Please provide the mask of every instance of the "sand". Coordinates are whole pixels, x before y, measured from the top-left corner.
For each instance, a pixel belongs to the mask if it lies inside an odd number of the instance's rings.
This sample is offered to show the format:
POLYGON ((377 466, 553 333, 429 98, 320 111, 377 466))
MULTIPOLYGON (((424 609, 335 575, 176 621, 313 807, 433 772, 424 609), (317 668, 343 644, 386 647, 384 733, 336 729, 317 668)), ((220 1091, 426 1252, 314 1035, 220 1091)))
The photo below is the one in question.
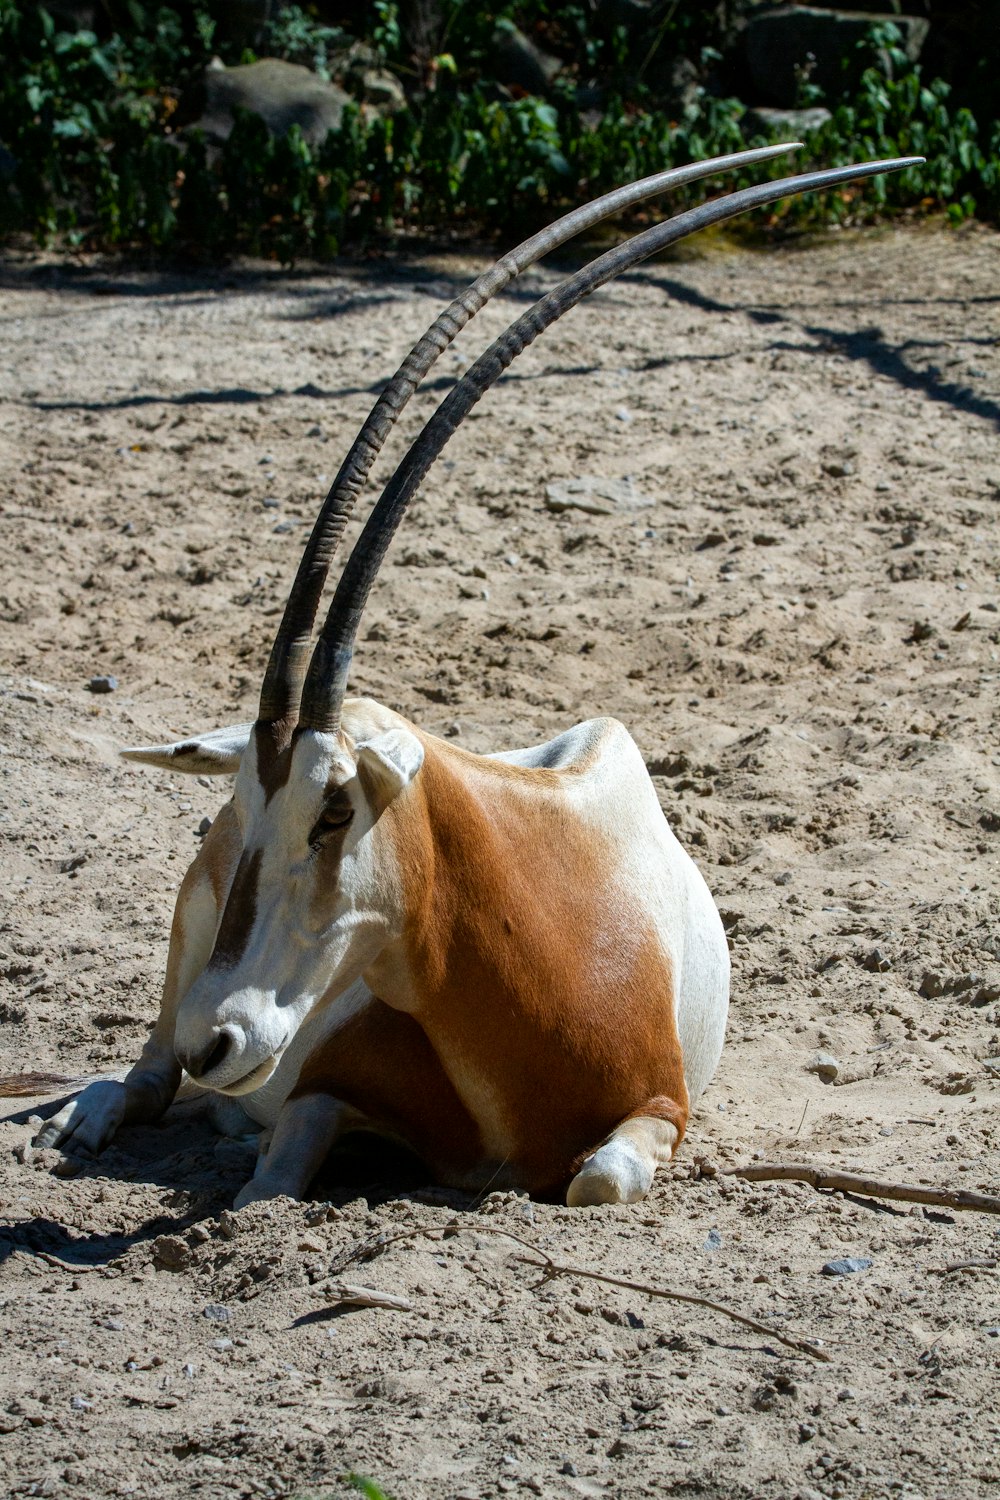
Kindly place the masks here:
MULTIPOLYGON (((1000 1219, 724 1176, 732 1164, 795 1159, 912 1182, 999 1192, 1000 944, 997 925, 1000 417, 999 238, 975 226, 835 235, 791 248, 695 247, 604 290, 533 346, 459 432, 396 540, 363 626, 353 685, 474 751, 530 744, 597 713, 622 718, 641 747, 670 821, 707 876, 731 937, 735 979, 727 1049, 675 1164, 641 1205, 576 1211, 499 1193, 477 1201, 436 1188, 417 1164, 362 1147, 337 1153, 307 1202, 228 1207, 252 1166, 252 1146, 216 1136, 200 1107, 180 1105, 158 1126, 125 1129, 100 1159, 74 1162, 24 1148, 53 1099, 6 1100, 0 1131, 0 1451, 11 1495, 197 1497, 344 1495, 347 1471, 366 1473, 398 1500, 531 1493, 549 1496, 976 1497, 993 1493, 1000 1468, 1000 1219), (774 1331, 758 1333, 715 1312, 568 1275, 543 1283, 502 1228, 564 1262, 721 1301, 774 1331), (552 509, 547 487, 583 479, 624 481, 608 514, 552 509), (326 1296, 331 1277, 408 1297, 413 1311, 339 1307, 326 1296), (382 1236, 458 1224, 457 1233, 406 1238, 346 1264, 382 1236), (826 1362, 780 1344, 777 1333, 815 1341, 826 1362), (840 1277, 821 1268, 846 1256, 872 1264, 840 1277)), ((13 255, 0 276, 1 758, 4 856, 0 951, 2 1068, 88 1075, 128 1067, 156 1014, 174 893, 225 787, 121 763, 116 750, 252 717, 264 660, 308 524, 376 390, 441 305, 483 262, 443 253, 284 274, 253 266, 199 279, 13 255), (87 688, 102 673, 119 684, 104 696, 87 688)), ((397 458, 453 375, 558 272, 546 267, 481 314, 408 410, 390 448, 397 458)))

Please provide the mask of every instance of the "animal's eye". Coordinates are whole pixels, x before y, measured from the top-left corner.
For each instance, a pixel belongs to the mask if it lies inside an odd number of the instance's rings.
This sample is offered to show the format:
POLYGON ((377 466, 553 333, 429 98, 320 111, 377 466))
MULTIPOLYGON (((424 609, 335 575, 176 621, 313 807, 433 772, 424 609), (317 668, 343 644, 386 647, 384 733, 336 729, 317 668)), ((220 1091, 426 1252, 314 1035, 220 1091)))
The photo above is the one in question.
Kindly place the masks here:
POLYGON ((318 821, 318 826, 322 828, 333 829, 346 827, 352 820, 354 816, 354 809, 347 803, 337 801, 329 804, 324 808, 318 821))
POLYGON ((309 845, 315 849, 319 848, 325 836, 344 829, 350 824, 354 816, 354 810, 346 796, 334 796, 324 807, 309 837, 309 845))

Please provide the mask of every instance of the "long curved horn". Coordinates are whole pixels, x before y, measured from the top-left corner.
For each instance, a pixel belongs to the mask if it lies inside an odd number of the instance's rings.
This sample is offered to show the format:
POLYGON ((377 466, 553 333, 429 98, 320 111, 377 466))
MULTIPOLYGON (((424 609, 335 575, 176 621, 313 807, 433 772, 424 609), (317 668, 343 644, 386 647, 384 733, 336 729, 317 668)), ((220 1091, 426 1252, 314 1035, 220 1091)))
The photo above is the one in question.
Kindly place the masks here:
POLYGON ((658 173, 617 189, 569 213, 500 258, 443 311, 414 346, 373 407, 330 488, 303 553, 270 654, 261 691, 258 719, 271 724, 294 717, 316 613, 328 572, 355 503, 371 467, 404 407, 439 356, 485 303, 525 269, 578 234, 644 200, 714 173, 765 162, 799 148, 795 142, 736 152, 658 173))
POLYGON ((549 293, 508 327, 453 387, 407 452, 372 511, 339 581, 326 621, 315 648, 303 689, 299 725, 326 732, 337 733, 354 643, 367 598, 389 544, 410 502, 430 467, 465 416, 518 355, 565 312, 608 281, 671 244, 698 231, 788 195, 812 191, 920 164, 924 158, 908 157, 848 166, 786 178, 745 189, 681 214, 643 232, 601 256, 549 293))

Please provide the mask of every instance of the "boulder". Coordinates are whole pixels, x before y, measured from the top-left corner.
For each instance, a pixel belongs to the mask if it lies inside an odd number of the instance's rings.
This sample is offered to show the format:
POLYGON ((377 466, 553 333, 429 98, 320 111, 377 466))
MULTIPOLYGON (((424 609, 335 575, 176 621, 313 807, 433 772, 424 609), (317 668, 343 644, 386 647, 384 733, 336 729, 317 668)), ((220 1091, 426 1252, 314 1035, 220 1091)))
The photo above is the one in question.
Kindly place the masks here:
POLYGON ((827 10, 811 6, 790 5, 751 16, 743 35, 748 67, 757 96, 765 103, 793 109, 799 102, 800 78, 805 76, 828 97, 836 99, 856 85, 866 60, 857 51, 874 21, 892 22, 899 30, 902 48, 911 62, 916 61, 929 31, 929 22, 922 17, 843 10, 827 10))
POLYGON ((298 125, 304 138, 312 145, 319 145, 330 132, 340 128, 345 104, 350 103, 350 96, 336 84, 324 81, 306 67, 276 59, 262 59, 256 63, 228 68, 216 64, 206 69, 203 80, 204 109, 196 124, 210 140, 220 144, 228 138, 234 124, 234 110, 241 108, 260 116, 272 137, 285 136, 293 125, 298 125))
POLYGON ((773 107, 761 106, 747 110, 743 118, 743 123, 748 134, 772 134, 784 141, 802 140, 809 133, 818 129, 832 118, 831 110, 820 106, 802 109, 782 109, 773 107))
POLYGON ((492 61, 490 70, 494 79, 504 85, 522 90, 528 94, 537 95, 546 93, 552 80, 562 67, 560 59, 546 53, 509 22, 496 27, 491 40, 492 61))

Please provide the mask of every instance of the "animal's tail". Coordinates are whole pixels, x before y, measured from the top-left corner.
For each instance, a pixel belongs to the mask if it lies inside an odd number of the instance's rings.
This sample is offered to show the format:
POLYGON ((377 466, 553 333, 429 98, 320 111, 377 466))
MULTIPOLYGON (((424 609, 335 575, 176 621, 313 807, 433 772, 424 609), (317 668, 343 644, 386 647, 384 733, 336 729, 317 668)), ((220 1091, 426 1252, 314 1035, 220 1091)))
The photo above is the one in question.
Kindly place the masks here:
POLYGON ((120 1075, 95 1075, 87 1076, 58 1074, 53 1072, 30 1072, 18 1074, 0 1074, 0 1097, 37 1097, 67 1093, 76 1093, 98 1077, 116 1077, 120 1075))
MULTIPOLYGON (((67 1075, 44 1071, 15 1074, 0 1074, 0 1098, 72 1096, 78 1094, 89 1084, 104 1081, 123 1082, 126 1076, 126 1069, 89 1075, 67 1075)), ((196 1097, 204 1092, 184 1074, 180 1085, 175 1096, 175 1101, 196 1097)))

